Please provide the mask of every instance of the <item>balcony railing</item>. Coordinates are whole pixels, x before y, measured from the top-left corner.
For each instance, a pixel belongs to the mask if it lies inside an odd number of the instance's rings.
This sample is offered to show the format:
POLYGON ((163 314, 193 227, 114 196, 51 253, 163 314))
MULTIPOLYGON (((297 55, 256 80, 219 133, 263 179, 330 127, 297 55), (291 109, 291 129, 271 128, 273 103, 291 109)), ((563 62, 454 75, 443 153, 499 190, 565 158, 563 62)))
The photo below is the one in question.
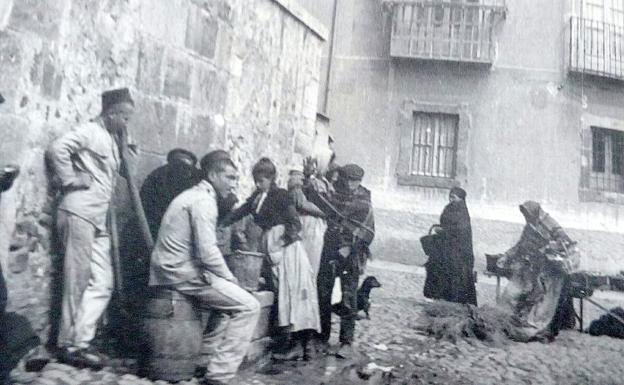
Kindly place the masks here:
POLYGON ((569 60, 569 71, 583 73, 615 79, 624 80, 624 27, 599 21, 575 17, 571 17, 570 21, 569 60))
POLYGON ((499 16, 504 16, 505 12, 504 0, 388 0, 384 2, 391 6, 392 12, 391 56, 396 57, 483 63, 492 63, 494 55, 493 29, 499 16))

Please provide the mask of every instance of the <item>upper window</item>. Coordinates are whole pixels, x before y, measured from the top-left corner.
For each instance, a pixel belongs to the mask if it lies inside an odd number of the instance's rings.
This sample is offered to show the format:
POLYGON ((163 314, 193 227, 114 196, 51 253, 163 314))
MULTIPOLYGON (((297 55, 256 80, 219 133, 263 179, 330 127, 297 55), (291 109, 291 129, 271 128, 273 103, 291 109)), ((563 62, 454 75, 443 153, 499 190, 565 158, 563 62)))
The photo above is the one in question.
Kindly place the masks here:
POLYGON ((592 159, 590 181, 590 188, 601 191, 624 193, 624 170, 623 166, 624 156, 624 132, 597 127, 591 127, 592 139, 592 159))
POLYGON ((575 14, 570 21, 570 71, 581 72, 616 79, 624 79, 624 44, 623 40, 624 34, 624 0, 575 0, 574 7, 575 14))
POLYGON ((493 32, 496 16, 504 13, 504 0, 499 0, 388 0, 387 3, 392 4, 393 16, 391 51, 391 56, 398 57, 491 63, 493 58, 494 51, 493 32))

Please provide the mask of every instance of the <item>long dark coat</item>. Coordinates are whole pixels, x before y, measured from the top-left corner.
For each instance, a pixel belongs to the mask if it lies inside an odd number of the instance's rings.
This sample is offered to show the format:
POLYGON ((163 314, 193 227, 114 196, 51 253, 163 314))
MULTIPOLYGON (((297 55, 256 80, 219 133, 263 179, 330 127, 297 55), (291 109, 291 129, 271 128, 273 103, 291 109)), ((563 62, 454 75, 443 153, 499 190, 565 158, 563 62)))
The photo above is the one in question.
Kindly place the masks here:
POLYGON ((477 305, 476 291, 475 287, 473 270, 474 266, 474 258, 472 242, 472 233, 470 217, 465 202, 462 200, 449 203, 442 212, 440 219, 440 224, 443 230, 441 234, 442 238, 442 248, 443 260, 447 261, 448 280, 449 284, 447 301, 477 305))

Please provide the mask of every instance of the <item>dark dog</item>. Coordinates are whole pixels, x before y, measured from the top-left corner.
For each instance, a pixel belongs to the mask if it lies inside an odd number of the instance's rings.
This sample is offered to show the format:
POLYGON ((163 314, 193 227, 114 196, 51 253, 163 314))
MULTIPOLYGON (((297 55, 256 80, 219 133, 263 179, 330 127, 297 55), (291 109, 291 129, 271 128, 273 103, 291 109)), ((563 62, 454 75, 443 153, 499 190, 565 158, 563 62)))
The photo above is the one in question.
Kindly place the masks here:
MULTIPOLYGON (((357 311, 364 311, 366 315, 366 319, 370 319, 369 310, 371 305, 370 300, 370 293, 373 288, 381 287, 381 285, 377 279, 373 276, 367 276, 360 287, 357 291, 357 311)), ((346 315, 346 310, 342 302, 332 306, 332 311, 340 316, 346 315)))

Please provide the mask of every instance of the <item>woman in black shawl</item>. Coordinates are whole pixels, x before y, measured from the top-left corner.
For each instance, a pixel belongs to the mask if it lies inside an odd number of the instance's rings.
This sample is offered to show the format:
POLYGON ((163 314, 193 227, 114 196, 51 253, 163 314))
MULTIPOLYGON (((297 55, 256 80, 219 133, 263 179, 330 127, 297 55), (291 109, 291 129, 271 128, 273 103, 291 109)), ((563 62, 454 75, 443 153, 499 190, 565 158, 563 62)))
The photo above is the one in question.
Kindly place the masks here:
POLYGON ((442 212, 440 219, 440 226, 435 229, 441 237, 442 260, 446 262, 445 270, 448 284, 445 295, 442 299, 453 302, 477 305, 477 301, 473 270, 474 264, 474 257, 472 243, 472 233, 470 217, 465 201, 466 191, 458 187, 454 187, 449 194, 449 202, 442 212))

